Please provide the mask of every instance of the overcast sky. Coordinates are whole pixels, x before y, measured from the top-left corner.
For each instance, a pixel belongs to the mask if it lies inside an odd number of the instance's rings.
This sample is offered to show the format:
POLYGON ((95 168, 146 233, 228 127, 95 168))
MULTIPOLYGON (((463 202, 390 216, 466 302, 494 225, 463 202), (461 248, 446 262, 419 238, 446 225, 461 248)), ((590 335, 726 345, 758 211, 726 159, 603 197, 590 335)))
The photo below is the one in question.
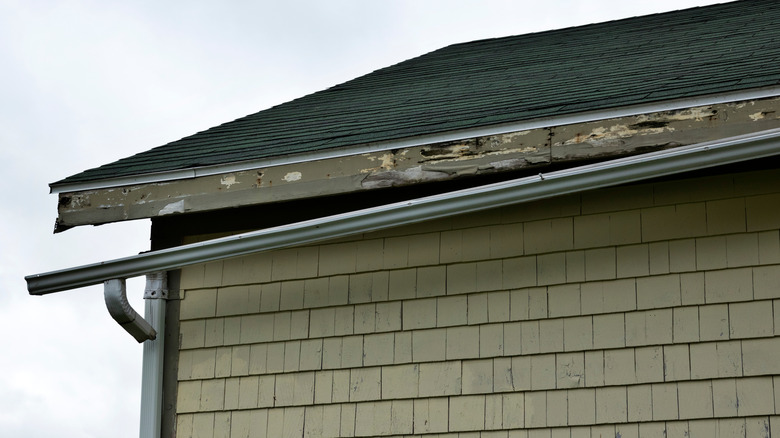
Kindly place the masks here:
MULTIPOLYGON (((74 229, 53 236, 57 198, 48 194, 48 183, 182 137, 453 43, 546 30, 715 3, 707 0, 658 0, 646 2, 584 0, 510 1, 332 1, 324 2, 200 1, 80 1, 0 0, 0 175, 6 180, 0 210, 0 334, 0 435, 11 437, 138 437, 141 347, 112 320, 104 306, 101 286, 38 297, 28 296, 23 276, 131 255, 148 249, 149 220, 74 229)), ((130 300, 141 313, 143 280, 129 283, 130 300)))

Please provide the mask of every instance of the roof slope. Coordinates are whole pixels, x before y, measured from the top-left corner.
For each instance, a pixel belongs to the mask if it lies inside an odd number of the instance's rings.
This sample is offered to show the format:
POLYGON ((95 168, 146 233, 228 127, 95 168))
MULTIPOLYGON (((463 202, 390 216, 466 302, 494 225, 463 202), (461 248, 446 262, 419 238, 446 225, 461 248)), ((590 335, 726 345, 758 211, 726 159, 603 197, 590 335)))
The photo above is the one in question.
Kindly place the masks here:
POLYGON ((457 44, 400 63, 319 92, 259 112, 130 157, 72 176, 52 185, 83 182, 266 158, 410 137, 418 135, 623 106, 780 85, 780 2, 773 0, 749 0, 545 32, 457 44))

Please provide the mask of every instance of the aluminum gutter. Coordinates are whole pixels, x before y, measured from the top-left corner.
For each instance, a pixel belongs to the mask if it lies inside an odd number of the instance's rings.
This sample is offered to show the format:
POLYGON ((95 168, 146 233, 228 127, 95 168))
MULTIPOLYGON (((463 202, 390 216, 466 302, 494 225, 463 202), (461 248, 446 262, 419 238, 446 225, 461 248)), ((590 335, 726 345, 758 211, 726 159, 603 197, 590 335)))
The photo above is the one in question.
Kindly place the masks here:
POLYGON ((629 106, 597 111, 584 112, 563 116, 542 118, 512 123, 486 126, 394 140, 378 142, 349 147, 247 161, 123 177, 67 184, 50 184, 51 193, 77 192, 123 186, 165 182, 277 166, 398 149, 459 140, 483 136, 496 135, 512 132, 595 121, 663 111, 668 111, 707 105, 775 97, 780 96, 780 87, 771 87, 745 91, 708 95, 691 98, 663 101, 647 104, 629 106))
POLYGON ((110 279, 125 278, 238 256, 321 241, 440 218, 594 189, 780 154, 780 128, 756 133, 620 159, 482 186, 326 217, 128 257, 119 259, 26 277, 29 294, 40 295, 97 284, 110 279))

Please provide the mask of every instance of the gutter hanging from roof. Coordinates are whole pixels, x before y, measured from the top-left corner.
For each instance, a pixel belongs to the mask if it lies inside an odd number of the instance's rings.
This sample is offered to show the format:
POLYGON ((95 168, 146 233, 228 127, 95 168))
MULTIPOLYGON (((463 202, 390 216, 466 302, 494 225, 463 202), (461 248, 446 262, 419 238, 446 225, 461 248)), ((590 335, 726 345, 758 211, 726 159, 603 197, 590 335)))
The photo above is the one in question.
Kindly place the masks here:
POLYGON ((287 247, 306 244, 482 210, 648 179, 780 154, 780 128, 741 136, 614 160, 497 183, 336 215, 138 255, 74 268, 26 277, 29 294, 41 295, 100 283, 109 279, 133 277, 152 272, 175 269, 190 265, 287 247))
POLYGON ((324 150, 232 163, 166 171, 153 173, 92 181, 50 185, 50 193, 76 192, 124 186, 165 182, 277 166, 391 150, 459 140, 476 137, 501 134, 518 131, 567 125, 656 112, 676 110, 706 105, 776 97, 780 95, 780 87, 764 88, 681 99, 668 100, 646 104, 627 106, 603 110, 582 112, 574 114, 459 130, 378 142, 342 148, 324 150))

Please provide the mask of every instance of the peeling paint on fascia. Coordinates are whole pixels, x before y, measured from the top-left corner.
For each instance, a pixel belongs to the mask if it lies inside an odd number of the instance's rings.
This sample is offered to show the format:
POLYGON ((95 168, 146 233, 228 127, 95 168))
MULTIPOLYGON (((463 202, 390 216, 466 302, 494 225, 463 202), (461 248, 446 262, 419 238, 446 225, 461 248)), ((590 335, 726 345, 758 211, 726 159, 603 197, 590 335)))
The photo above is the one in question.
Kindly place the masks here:
MULTIPOLYGON (((393 170, 396 166, 395 154, 384 154, 378 157, 377 156, 365 155, 366 158, 370 161, 374 161, 381 160, 381 164, 379 166, 360 169, 357 173, 364 174, 393 170)), ((401 155, 406 155, 408 152, 408 150, 404 150, 401 155)))
POLYGON ((164 215, 178 213, 184 213, 184 200, 178 200, 180 201, 168 204, 157 213, 161 216, 164 215))
POLYGON ((517 169, 522 167, 526 164, 526 160, 518 158, 513 158, 515 159, 502 160, 489 163, 492 168, 497 170, 506 169, 517 169))
POLYGON ((529 135, 532 131, 530 130, 523 130, 525 131, 520 131, 507 133, 502 135, 503 138, 511 141, 513 139, 517 137, 529 135))
POLYGON ((221 185, 227 186, 227 189, 230 189, 231 186, 235 184, 240 184, 240 182, 236 181, 236 176, 233 174, 229 175, 227 175, 222 177, 220 181, 221 185))
POLYGON ((430 163, 450 162, 467 161, 487 155, 488 154, 480 154, 478 155, 463 155, 455 156, 451 155, 441 156, 441 158, 437 157, 432 159, 424 160, 425 162, 430 163))
POLYGON ((122 203, 118 203, 116 204, 103 204, 96 207, 99 209, 109 209, 117 207, 122 207, 126 206, 122 203))
POLYGON ((501 155, 512 154, 517 153, 524 154, 535 153, 539 152, 539 147, 527 146, 526 147, 509 149, 505 149, 494 151, 488 152, 483 154, 484 156, 501 155))
POLYGON ((384 154, 380 157, 382 161, 380 167, 380 168, 384 169, 389 170, 395 167, 395 158, 394 154, 384 154))
POLYGON ((464 165, 428 167, 427 165, 422 167, 422 170, 428 172, 438 172, 451 175, 476 174, 480 170, 480 166, 473 164, 462 164, 464 165))
POLYGON ((134 202, 137 204, 144 204, 148 202, 147 198, 151 198, 153 194, 152 192, 147 192, 146 194, 141 196, 141 197, 134 202))
POLYGON ((89 206, 88 198, 86 196, 72 195, 66 204, 68 209, 78 209, 83 208, 89 206))
POLYGON ((420 166, 416 166, 402 171, 391 170, 383 172, 378 172, 372 175, 367 175, 361 182, 361 186, 366 189, 388 187, 396 185, 403 185, 423 181, 430 181, 447 178, 447 173, 436 170, 436 171, 425 169, 420 166))
POLYGON ((389 170, 395 168, 397 164, 396 161, 399 156, 404 157, 411 151, 408 149, 402 149, 402 150, 379 155, 371 154, 363 154, 362 156, 367 160, 373 162, 379 161, 381 162, 378 167, 368 168, 361 170, 360 173, 365 173, 381 169, 389 170))
POLYGON ((540 153, 539 147, 527 146, 526 147, 505 149, 483 152, 478 152, 470 155, 448 156, 444 158, 439 158, 438 156, 435 158, 423 160, 425 163, 430 164, 452 162, 468 161, 487 157, 514 154, 531 155, 540 153))
POLYGON ((295 172, 288 172, 282 179, 287 182, 291 182, 298 181, 302 178, 302 173, 297 171, 293 171, 295 172))
POLYGON ((429 151, 433 153, 430 156, 430 160, 435 160, 451 158, 457 158, 469 153, 471 149, 469 145, 459 144, 448 146, 443 147, 427 148, 423 148, 422 151, 429 151))
POLYGON ((718 111, 707 106, 702 107, 696 107, 680 111, 673 111, 658 113, 645 114, 637 116, 637 120, 639 123, 647 121, 681 121, 692 120, 699 121, 716 115, 718 111))
POLYGON ((775 111, 762 111, 755 113, 748 116, 751 120, 756 121, 762 120, 766 118, 770 115, 775 113, 775 111))
POLYGON ((671 132, 675 129, 667 126, 665 127, 638 129, 634 129, 624 124, 618 124, 607 128, 603 127, 598 127, 593 129, 590 134, 582 135, 581 134, 556 145, 567 145, 578 144, 586 142, 595 145, 594 141, 597 142, 600 140, 611 140, 617 138, 625 138, 637 135, 643 135, 660 134, 666 131, 671 132))

